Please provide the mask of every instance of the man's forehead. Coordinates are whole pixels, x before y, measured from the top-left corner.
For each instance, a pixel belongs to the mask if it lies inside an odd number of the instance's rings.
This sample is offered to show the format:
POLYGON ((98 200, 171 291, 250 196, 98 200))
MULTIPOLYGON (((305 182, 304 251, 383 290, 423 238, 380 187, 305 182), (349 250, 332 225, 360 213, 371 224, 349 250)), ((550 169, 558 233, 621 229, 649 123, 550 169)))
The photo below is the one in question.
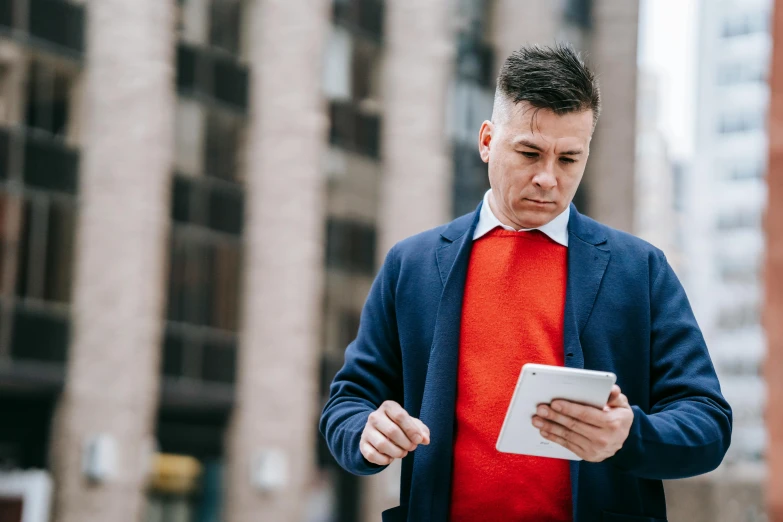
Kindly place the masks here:
POLYGON ((551 138, 572 137, 582 140, 587 139, 592 135, 593 127, 593 112, 589 110, 557 114, 550 109, 534 107, 525 101, 516 104, 504 125, 510 128, 510 134, 515 136, 522 134, 543 135, 551 138))

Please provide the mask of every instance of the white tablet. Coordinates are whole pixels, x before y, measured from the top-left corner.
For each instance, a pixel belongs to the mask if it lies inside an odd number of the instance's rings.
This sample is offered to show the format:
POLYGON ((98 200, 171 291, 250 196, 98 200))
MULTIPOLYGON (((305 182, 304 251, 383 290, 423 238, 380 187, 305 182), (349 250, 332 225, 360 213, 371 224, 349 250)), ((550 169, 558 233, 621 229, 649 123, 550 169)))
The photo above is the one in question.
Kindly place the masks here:
POLYGON ((616 378, 614 373, 535 364, 524 364, 496 444, 496 449, 501 452, 573 460, 581 460, 577 455, 556 443, 542 437, 538 429, 531 422, 539 404, 550 404, 554 399, 561 399, 601 408, 605 406, 616 378))

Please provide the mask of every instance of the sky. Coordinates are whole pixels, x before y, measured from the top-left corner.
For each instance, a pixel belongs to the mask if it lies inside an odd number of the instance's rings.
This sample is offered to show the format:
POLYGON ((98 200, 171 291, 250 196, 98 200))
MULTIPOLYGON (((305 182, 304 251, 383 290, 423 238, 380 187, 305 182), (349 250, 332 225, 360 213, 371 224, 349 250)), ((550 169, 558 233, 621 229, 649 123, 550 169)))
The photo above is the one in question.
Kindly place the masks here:
POLYGON ((694 139, 696 82, 696 58, 698 31, 698 0, 641 0, 638 64, 641 68, 654 71, 660 80, 660 127, 667 139, 673 159, 689 159, 693 157, 694 139))

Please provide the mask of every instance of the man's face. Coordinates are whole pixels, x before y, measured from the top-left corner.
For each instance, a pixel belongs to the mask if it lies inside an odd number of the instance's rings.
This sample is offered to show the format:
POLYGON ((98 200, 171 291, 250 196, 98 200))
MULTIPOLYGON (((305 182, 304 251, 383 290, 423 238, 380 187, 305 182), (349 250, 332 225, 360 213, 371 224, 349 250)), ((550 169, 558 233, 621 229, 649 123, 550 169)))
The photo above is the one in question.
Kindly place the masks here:
POLYGON ((479 138, 479 148, 482 159, 488 163, 489 177, 494 203, 493 210, 500 220, 517 228, 535 228, 544 225, 563 212, 573 199, 585 169, 593 127, 593 114, 590 110, 559 115, 548 109, 537 110, 524 101, 510 106, 508 111, 502 112, 495 122, 485 121, 482 125, 479 138))

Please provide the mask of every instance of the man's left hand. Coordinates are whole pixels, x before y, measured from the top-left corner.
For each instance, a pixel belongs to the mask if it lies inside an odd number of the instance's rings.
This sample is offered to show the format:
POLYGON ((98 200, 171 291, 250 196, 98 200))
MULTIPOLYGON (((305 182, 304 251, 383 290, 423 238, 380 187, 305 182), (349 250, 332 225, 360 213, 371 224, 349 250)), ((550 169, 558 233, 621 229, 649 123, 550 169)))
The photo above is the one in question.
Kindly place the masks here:
POLYGON ((620 449, 627 438, 634 419, 634 415, 627 398, 621 391, 620 386, 614 385, 606 406, 602 409, 562 400, 555 400, 549 405, 543 404, 538 406, 537 413, 533 418, 533 425, 539 429, 543 437, 559 444, 568 449, 587 462, 601 462, 612 456, 620 449))

